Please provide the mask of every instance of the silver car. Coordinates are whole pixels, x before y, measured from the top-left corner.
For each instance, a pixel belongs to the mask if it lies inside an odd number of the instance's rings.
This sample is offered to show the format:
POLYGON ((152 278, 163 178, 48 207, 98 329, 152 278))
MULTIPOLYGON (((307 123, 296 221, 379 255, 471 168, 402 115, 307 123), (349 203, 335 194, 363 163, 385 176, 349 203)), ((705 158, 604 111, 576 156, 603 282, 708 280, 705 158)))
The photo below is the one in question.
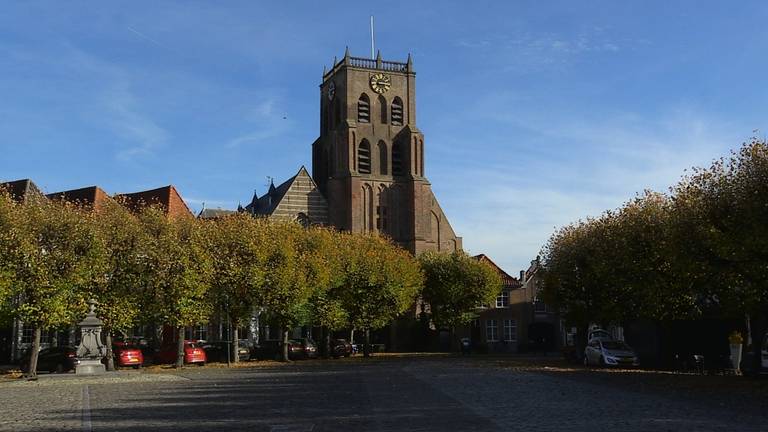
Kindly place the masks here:
POLYGON ((595 338, 588 343, 584 353, 584 364, 587 366, 593 365, 606 366, 639 366, 639 362, 636 353, 623 341, 595 338))

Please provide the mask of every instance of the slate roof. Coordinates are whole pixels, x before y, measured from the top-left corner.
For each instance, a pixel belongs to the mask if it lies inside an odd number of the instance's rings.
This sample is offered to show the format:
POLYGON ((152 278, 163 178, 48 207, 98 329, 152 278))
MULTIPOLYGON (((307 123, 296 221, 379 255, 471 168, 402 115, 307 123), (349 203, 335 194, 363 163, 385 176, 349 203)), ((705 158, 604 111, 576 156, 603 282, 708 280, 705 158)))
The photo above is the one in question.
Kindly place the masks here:
POLYGON ((149 190, 130 193, 117 194, 113 197, 134 212, 140 211, 144 207, 148 205, 158 204, 162 206, 168 215, 172 217, 178 216, 193 217, 194 215, 173 185, 169 185, 160 188, 149 190))
POLYGON ((502 269, 485 254, 480 254, 473 257, 475 259, 479 261, 488 263, 498 271, 502 279, 502 281, 505 287, 514 289, 522 286, 520 281, 516 278, 510 275, 502 269))
POLYGON ((111 199, 105 191, 97 186, 88 187, 64 191, 48 194, 47 197, 52 200, 61 200, 93 209, 97 209, 101 207, 104 202, 111 199))
POLYGON ((198 218, 205 219, 212 219, 219 218, 231 215, 238 213, 237 211, 233 210, 227 210, 219 208, 215 209, 203 208, 198 215, 198 218))
POLYGON ((23 202, 33 198, 42 198, 44 195, 34 182, 28 178, 19 180, 2 183, 0 183, 0 188, 8 191, 13 199, 19 202, 23 202))

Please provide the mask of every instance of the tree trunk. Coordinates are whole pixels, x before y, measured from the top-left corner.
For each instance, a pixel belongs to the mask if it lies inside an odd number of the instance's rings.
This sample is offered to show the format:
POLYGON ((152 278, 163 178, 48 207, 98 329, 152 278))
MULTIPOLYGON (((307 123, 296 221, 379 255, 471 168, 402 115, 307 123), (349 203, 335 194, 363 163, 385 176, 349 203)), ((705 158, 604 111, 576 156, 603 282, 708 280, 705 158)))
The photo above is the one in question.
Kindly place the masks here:
POLYGON ((115 371, 115 365, 112 347, 112 336, 111 331, 107 330, 105 338, 106 340, 106 356, 107 362, 106 367, 107 371, 115 371))
POLYGON ((324 343, 325 357, 328 358, 330 357, 334 354, 331 350, 331 333, 329 329, 325 327, 324 328, 324 343))
POLYGON ((177 368, 183 368, 184 364, 184 337, 185 329, 183 326, 177 328, 177 356, 175 366, 177 368))
POLYGON ((350 344, 354 344, 355 329, 353 326, 350 331, 350 341, 349 339, 350 344))
POLYGON ((238 349, 239 351, 239 331, 237 323, 233 323, 232 330, 231 335, 232 333, 232 349, 228 356, 231 356, 233 363, 239 363, 238 349))
POLYGON ((38 359, 38 355, 40 350, 41 334, 41 328, 37 325, 34 330, 33 343, 32 341, 31 353, 28 368, 27 377, 35 377, 38 375, 36 374, 38 359))
POLYGON ((282 361, 286 362, 290 361, 289 356, 289 333, 290 329, 286 327, 283 329, 282 340, 283 338, 282 345, 282 361))
POLYGON ((371 353, 370 352, 371 347, 370 346, 370 331, 369 329, 365 329, 365 341, 363 349, 364 353, 364 357, 370 357, 371 353))

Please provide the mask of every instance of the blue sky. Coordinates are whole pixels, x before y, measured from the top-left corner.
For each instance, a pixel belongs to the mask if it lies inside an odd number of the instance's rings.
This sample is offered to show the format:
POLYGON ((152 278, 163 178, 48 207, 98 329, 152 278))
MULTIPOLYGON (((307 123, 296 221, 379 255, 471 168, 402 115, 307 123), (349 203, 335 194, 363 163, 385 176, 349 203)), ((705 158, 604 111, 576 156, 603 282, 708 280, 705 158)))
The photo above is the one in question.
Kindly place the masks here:
POLYGON ((311 167, 310 147, 319 130, 319 89, 322 70, 348 46, 354 56, 370 54, 369 15, 376 16, 376 41, 385 59, 404 61, 409 52, 413 55, 417 78, 418 125, 425 135, 426 173, 441 204, 470 253, 486 253, 513 275, 527 266, 556 227, 616 207, 643 189, 665 190, 690 166, 701 166, 739 146, 756 128, 762 137, 767 129, 768 2, 651 1, 355 2, 155 2, 8 2, 0 15, 0 181, 30 177, 49 193, 97 184, 112 194, 175 184, 193 209, 202 206, 232 208, 250 199, 254 189, 263 194, 269 175, 280 182, 294 174, 302 164, 311 167))

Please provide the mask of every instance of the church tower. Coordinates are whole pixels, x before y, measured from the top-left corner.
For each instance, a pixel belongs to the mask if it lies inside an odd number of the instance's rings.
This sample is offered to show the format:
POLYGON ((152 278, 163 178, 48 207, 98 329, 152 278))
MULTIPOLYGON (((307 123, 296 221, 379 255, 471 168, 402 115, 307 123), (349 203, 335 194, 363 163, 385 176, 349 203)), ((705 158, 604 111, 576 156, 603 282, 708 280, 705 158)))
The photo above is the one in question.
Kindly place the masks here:
POLYGON ((430 184, 425 176, 424 137, 416 125, 415 74, 410 54, 406 63, 382 60, 380 52, 375 60, 350 56, 348 49, 343 59, 334 63, 332 69, 324 72, 320 90, 320 136, 313 144, 312 176, 328 203, 330 224, 342 230, 357 232, 379 232, 388 236, 415 255, 426 250, 452 251, 461 249, 461 238, 456 236, 432 192, 430 184))

